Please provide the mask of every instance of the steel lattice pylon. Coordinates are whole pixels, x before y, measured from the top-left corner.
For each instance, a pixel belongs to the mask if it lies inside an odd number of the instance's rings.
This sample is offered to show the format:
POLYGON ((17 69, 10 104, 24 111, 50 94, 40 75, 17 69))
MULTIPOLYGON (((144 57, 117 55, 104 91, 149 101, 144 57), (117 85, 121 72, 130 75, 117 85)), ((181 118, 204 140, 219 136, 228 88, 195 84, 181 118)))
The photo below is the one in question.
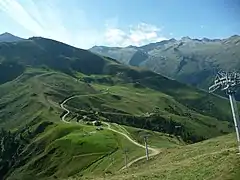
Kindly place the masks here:
POLYGON ((240 131, 240 127, 238 110, 236 101, 234 96, 236 92, 237 88, 240 84, 240 74, 239 74, 235 72, 219 72, 216 77, 213 85, 209 87, 209 92, 211 93, 219 89, 226 92, 229 97, 231 107, 234 123, 237 136, 238 146, 239 154, 240 152, 240 134, 239 136, 240 131))

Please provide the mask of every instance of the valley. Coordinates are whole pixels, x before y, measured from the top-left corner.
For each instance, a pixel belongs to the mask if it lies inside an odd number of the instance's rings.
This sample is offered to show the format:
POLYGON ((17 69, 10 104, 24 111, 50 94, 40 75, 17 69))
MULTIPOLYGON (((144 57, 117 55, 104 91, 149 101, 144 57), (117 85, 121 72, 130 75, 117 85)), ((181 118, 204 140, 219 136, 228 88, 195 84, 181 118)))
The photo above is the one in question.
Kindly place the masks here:
POLYGON ((0 166, 0 179, 30 179, 130 179, 156 179, 163 178, 167 179, 182 178, 191 179, 195 173, 200 178, 218 179, 220 176, 212 176, 211 172, 221 171, 221 177, 234 177, 239 173, 238 169, 239 158, 235 158, 236 147, 232 117, 228 100, 207 92, 182 83, 145 69, 124 65, 111 58, 105 57, 52 40, 38 37, 22 41, 0 43, 0 67, 8 68, 6 72, 0 72, 4 78, 0 79, 0 125, 2 129, 0 136, 1 143, 0 166), (146 162, 143 137, 144 133, 149 135, 149 144, 150 160, 146 162), (214 166, 212 160, 216 161, 219 166, 214 166), (124 168, 126 159, 128 168, 124 168), (97 122, 101 125, 92 125, 97 122))

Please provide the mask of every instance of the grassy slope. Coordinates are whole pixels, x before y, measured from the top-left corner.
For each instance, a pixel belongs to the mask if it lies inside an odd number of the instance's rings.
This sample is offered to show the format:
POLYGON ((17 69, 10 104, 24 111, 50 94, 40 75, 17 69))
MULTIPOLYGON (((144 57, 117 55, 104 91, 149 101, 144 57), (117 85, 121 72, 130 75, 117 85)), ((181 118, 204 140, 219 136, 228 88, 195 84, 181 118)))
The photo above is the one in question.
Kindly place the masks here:
MULTIPOLYGON (((116 61, 109 59, 100 57, 83 50, 74 48, 65 44, 50 40, 41 38, 32 38, 31 40, 15 43, 0 43, 0 57, 4 61, 1 63, 10 62, 19 66, 30 67, 43 67, 47 70, 52 71, 53 69, 76 77, 80 74, 84 76, 82 80, 98 83, 105 83, 113 85, 121 83, 125 84, 133 82, 135 86, 137 82, 147 87, 169 95, 176 100, 189 108, 206 115, 214 116, 222 120, 228 120, 231 116, 229 111, 223 111, 228 102, 220 99, 206 93, 173 81, 151 72, 131 67, 127 67, 117 63, 116 61), (211 103, 211 108, 207 105, 211 103), (221 102, 224 106, 219 105, 221 102), (93 78, 92 75, 96 75, 93 78), (216 104, 215 101, 219 101, 216 104), (32 53, 25 53, 30 52, 32 53)), ((62 84, 54 87, 58 91, 60 90, 56 88, 65 88, 71 89, 75 85, 71 85, 68 87, 64 87, 62 84)), ((63 81, 63 82, 70 78, 65 78, 63 80, 59 78, 54 81, 63 81)), ((66 95, 67 91, 62 93, 66 95)), ((43 81, 47 80, 46 77, 43 81)), ((51 82, 53 80, 49 78, 51 82)))
POLYGON ((128 132, 130 136, 138 142, 142 144, 144 144, 144 141, 143 136, 146 135, 148 136, 148 143, 151 147, 160 148, 170 148, 179 146, 185 144, 181 139, 170 135, 154 131, 145 130, 128 126, 122 126, 123 130, 123 132, 126 131, 128 132))
MULTIPOLYGON (((80 109, 89 108, 89 106, 91 110, 102 112, 120 112, 119 116, 120 115, 125 114, 136 116, 145 116, 151 113, 155 113, 159 115, 163 118, 173 122, 177 123, 186 129, 187 132, 190 132, 199 137, 209 138, 224 133, 231 132, 231 126, 225 121, 220 121, 215 118, 207 116, 202 115, 190 109, 176 101, 174 98, 165 94, 149 89, 143 89, 134 87, 130 84, 110 86, 105 85, 93 84, 93 87, 98 90, 104 92, 107 90, 108 93, 99 94, 91 96, 80 96, 71 100, 67 103, 76 113, 80 109)), ((140 128, 151 129, 158 128, 162 123, 156 122, 157 124, 150 128, 146 124, 148 120, 139 118, 136 122, 132 124, 128 121, 118 121, 118 123, 128 125, 132 125, 140 128), (145 123, 140 121, 146 121, 145 123)), ((114 115, 112 120, 114 121, 114 115)))
POLYGON ((146 179, 150 180, 165 179, 172 180, 183 179, 188 180, 195 179, 224 180, 228 179, 235 180, 239 179, 240 174, 239 165, 240 161, 240 157, 237 153, 235 134, 230 134, 191 145, 169 149, 165 149, 159 155, 148 162, 141 162, 128 170, 123 172, 117 172, 113 175, 104 176, 106 178, 100 177, 90 177, 87 179, 107 179, 111 180, 124 179, 128 180, 137 179, 145 180, 146 179))
MULTIPOLYGON (((157 108, 162 118, 182 124, 188 130, 199 136, 203 135, 207 138, 231 131, 226 121, 219 121, 214 118, 201 115, 175 100, 179 98, 177 93, 186 94, 179 89, 177 92, 166 89, 160 88, 173 96, 167 95, 158 91, 148 88, 138 88, 134 87, 134 84, 118 83, 113 86, 106 84, 91 83, 90 85, 81 81, 77 81, 73 78, 69 76, 59 72, 30 69, 17 79, 4 84, 0 86, 2 90, 1 103, 3 108, 0 110, 2 117, 0 123, 6 128, 14 129, 17 126, 23 126, 37 117, 41 120, 48 119, 46 120, 56 121, 55 115, 60 116, 62 111, 59 108, 59 104, 64 98, 77 94, 83 95, 88 94, 90 95, 73 99, 69 102, 71 107, 75 107, 76 109, 89 107, 104 111, 111 112, 118 111, 134 115, 144 115, 147 113, 151 113, 157 108), (99 94, 102 89, 104 91, 109 88, 109 94, 99 94), (191 118, 185 115, 190 114, 191 118), (9 92, 10 88, 14 89, 9 92), (31 104, 27 104, 29 100, 31 104), (19 109, 18 112, 14 110, 19 109), (98 94, 95 96, 92 94, 98 94), (6 113, 10 111, 12 113, 6 113), (21 112, 27 112, 24 114, 21 112), (206 133, 210 131, 212 133, 206 133)), ((198 94, 186 88, 185 89, 189 91, 189 96, 186 95, 181 97, 184 100, 190 99, 191 101, 185 103, 189 106, 196 101, 196 96, 199 100, 202 95, 200 91, 198 94), (199 97, 194 95, 199 94, 199 97)), ((219 104, 213 104, 218 111, 217 112, 221 111, 219 104)), ((215 101, 223 102, 223 100, 215 98, 217 99, 215 101)), ((144 126, 136 126, 142 128, 147 128, 144 126)), ((199 103, 195 108, 200 108, 199 103)), ((206 102, 203 102, 203 107, 206 102)))
MULTIPOLYGON (((124 150, 127 149, 128 161, 134 160, 136 158, 144 155, 144 150, 133 144, 123 136, 106 129, 98 132, 94 126, 83 125, 74 123, 73 124, 55 123, 45 127, 43 132, 36 134, 32 141, 25 149, 20 158, 20 163, 24 164, 21 166, 16 166, 16 169, 9 175, 9 179, 32 179, 33 177, 39 179, 49 179, 60 178, 86 176, 93 174, 102 176, 106 173, 112 173, 117 171, 124 166, 124 150)), ((165 139, 169 138, 163 134, 162 135, 156 135, 153 139, 163 144, 162 147, 166 145, 165 139)), ((171 141, 167 142, 169 147, 173 147, 179 143, 175 138, 171 138, 171 141)), ((44 126, 45 123, 39 123, 31 128, 30 132, 34 133, 40 126, 44 126)), ((113 129, 121 130, 118 126, 113 129)), ((132 127, 126 127, 127 129, 132 127)))
MULTIPOLYGON (((0 53, 1 54, 0 61, 6 61, 21 62, 24 66, 28 68, 24 73, 17 78, 0 85, 0 125, 7 129, 13 130, 17 132, 21 130, 25 137, 28 138, 28 145, 13 169, 12 176, 27 179, 33 176, 42 177, 56 176, 64 177, 78 173, 82 173, 87 174, 93 171, 97 173, 101 171, 105 168, 110 171, 120 169, 122 154, 121 150, 112 155, 117 159, 116 165, 108 169, 109 161, 105 158, 84 170, 80 168, 86 168, 88 164, 100 158, 100 154, 96 154, 92 158, 83 158, 79 154, 93 146, 92 141, 99 138, 100 142, 105 142, 105 137, 109 135, 110 138, 106 147, 99 144, 99 149, 109 152, 114 147, 118 147, 129 146, 128 149, 135 149, 123 139, 117 135, 110 133, 91 138, 84 137, 80 139, 76 138, 82 134, 82 127, 75 125, 62 125, 57 123, 60 119, 62 112, 58 105, 66 98, 76 94, 80 94, 89 95, 83 98, 75 99, 68 104, 73 111, 82 107, 83 103, 90 105, 91 108, 97 108, 103 112, 107 106, 107 111, 114 112, 117 110, 122 112, 118 114, 112 114, 113 119, 117 119, 120 114, 130 114, 130 118, 151 112, 159 107, 157 114, 160 114, 161 118, 153 120, 152 124, 154 128, 159 128, 159 123, 164 120, 181 124, 186 127, 186 131, 208 138, 228 132, 232 130, 226 121, 228 114, 221 110, 222 106, 219 102, 226 105, 225 100, 217 99, 218 101, 212 100, 214 111, 205 107, 208 98, 213 98, 205 93, 176 82, 172 81, 148 71, 145 71, 120 65, 114 61, 90 54, 86 51, 77 49, 50 40, 38 39, 27 41, 20 44, 1 44, 0 53), (110 93, 103 95, 98 95, 101 89, 110 88, 110 93), (206 97, 200 106, 196 104, 196 100, 206 97), (51 125, 44 131, 45 122, 51 125), (211 117, 207 117, 206 115, 221 117, 218 119, 211 117), (74 77, 78 77, 83 81, 77 81, 74 77), (93 82, 85 83, 86 78, 93 82), (76 160, 72 159, 73 156, 78 156, 76 160), (83 148, 79 148, 86 143, 87 145, 83 148), (145 77, 151 77, 151 81, 145 77), (217 111, 219 116, 215 116, 217 111), (44 67, 41 69, 36 69, 40 67, 44 67), (190 113, 191 116, 185 116, 190 113), (65 166, 70 163, 70 166, 65 166)), ((143 122, 146 119, 145 116, 140 119, 133 119, 134 125, 138 126, 139 120, 143 122)), ((131 151, 131 158, 142 151, 131 151)), ((133 132, 133 136, 137 139, 133 132)))
POLYGON ((9 97, 8 100, 15 99, 16 104, 7 102, 2 111, 8 110, 10 104, 14 109, 25 100, 15 98, 23 93, 25 98, 30 97, 35 104, 42 104, 42 108, 36 108, 35 112, 31 103, 30 110, 24 109, 23 112, 28 112, 30 117, 33 117, 34 119, 28 119, 20 112, 13 111, 14 114, 10 114, 10 121, 4 124, 5 127, 14 130, 15 123, 19 122, 18 130, 23 129, 26 137, 30 134, 33 139, 30 139, 30 144, 27 146, 20 159, 20 162, 26 165, 17 167, 10 176, 10 178, 26 179, 34 177, 38 178, 53 177, 65 177, 79 173, 87 174, 91 172, 98 173, 105 171, 115 171, 123 166, 124 162, 123 155, 123 148, 127 148, 129 152, 129 161, 144 154, 144 151, 133 145, 126 139, 117 134, 107 131, 94 133, 89 137, 83 137, 85 132, 96 131, 94 127, 84 127, 76 125, 56 124, 59 121, 62 110, 58 108, 60 102, 67 97, 76 94, 98 93, 98 90, 82 82, 77 82, 72 78, 66 75, 52 71, 50 72, 42 70, 30 69, 21 76, 15 80, 1 86, 3 88, 14 87, 11 93, 2 91, 2 98, 9 97), (54 123, 43 132, 40 127, 42 127, 45 121, 54 123), (114 153, 100 160, 88 167, 89 163, 94 162, 110 152, 114 153), (90 153, 102 153, 100 154, 94 154, 85 157, 81 155, 90 153), (18 84, 22 84, 26 89, 24 92, 18 84), (113 165, 109 166, 110 162, 114 159, 113 165), (36 112, 38 116, 34 118, 36 112))
POLYGON ((82 82, 77 82, 71 77, 65 74, 57 72, 51 71, 46 71, 38 69, 29 69, 24 73, 16 79, 7 83, 0 85, 0 100, 0 124, 4 127, 10 129, 23 126, 30 122, 37 117, 46 118, 46 116, 49 121, 52 114, 54 121, 54 114, 58 114, 62 112, 60 108, 58 103, 67 97, 79 92, 84 93, 95 93, 95 90, 86 84, 82 82))
POLYGON ((35 137, 31 144, 27 147, 22 155, 22 160, 27 159, 31 159, 25 164, 17 169, 11 174, 9 179, 28 179, 33 177, 39 179, 44 178, 42 179, 57 177, 66 177, 74 175, 78 173, 82 174, 82 173, 86 174, 90 173, 101 174, 106 171, 116 170, 124 165, 123 149, 126 148, 129 150, 129 160, 133 159, 144 154, 144 150, 134 145, 120 135, 108 130, 97 131, 96 127, 83 125, 58 123, 47 127, 45 131, 35 137), (111 162, 111 158, 114 158, 114 163, 110 166, 111 162), (42 147, 44 151, 40 151, 42 147))
MULTIPOLYGON (((89 136, 84 136, 85 132, 95 131, 94 127, 88 127, 75 125, 57 124, 55 123, 41 134, 36 136, 27 147, 24 152, 21 162, 26 165, 20 166, 9 176, 13 179, 15 178, 22 179, 31 179, 33 176, 37 178, 49 178, 58 177, 62 178, 73 175, 80 176, 82 174, 85 176, 93 173, 102 175, 103 172, 115 172, 124 165, 123 152, 123 148, 128 148, 130 160, 144 154, 143 150, 139 149, 117 134, 112 133, 105 130, 89 136), (95 153, 92 156, 88 153, 95 153), (83 157, 82 154, 89 154, 83 157), (112 155, 108 155, 111 151, 112 155)), ((186 107, 180 104, 168 95, 149 89, 134 88, 132 84, 120 84, 116 86, 93 84, 90 86, 82 82, 77 81, 69 76, 60 73, 31 69, 14 81, 2 85, 3 89, 6 86, 15 87, 12 92, 16 91, 20 93, 9 93, 2 90, 3 98, 11 95, 13 100, 17 96, 24 92, 26 97, 32 97, 34 103, 38 104, 42 104, 42 108, 37 108, 35 112, 31 105, 31 110, 24 111, 29 112, 32 117, 39 112, 39 119, 34 119, 38 125, 33 125, 27 128, 34 132, 40 122, 46 120, 54 122, 59 121, 59 117, 62 111, 58 108, 58 102, 60 102, 65 98, 75 94, 91 94, 90 96, 79 97, 73 100, 81 104, 84 99, 91 102, 91 107, 97 107, 97 104, 104 104, 112 108, 115 108, 124 112, 141 115, 152 111, 156 106, 167 115, 171 115, 164 109, 170 105, 176 106, 179 111, 190 111, 186 107), (94 94, 98 94, 102 89, 109 88, 109 94, 92 96, 94 94), (26 90, 22 90, 18 83, 23 84, 26 90), (91 101, 91 97, 96 97, 95 101, 91 101)), ((153 138, 150 137, 150 144, 157 147, 174 147, 176 140, 159 133, 151 133, 153 138)), ((12 119, 4 126, 11 128, 13 123, 24 120, 20 113, 9 117, 12 119), (19 119, 13 117, 21 117, 19 119)), ((141 142, 138 134, 139 130, 129 127, 124 127, 130 132, 131 136, 141 142)), ((73 108, 75 103, 68 102, 73 108)), ((6 103, 12 106, 18 106, 12 103, 6 103)), ((178 115, 177 119, 184 122, 184 118, 180 120, 178 115)), ((22 103, 21 99, 15 103, 22 103)), ((214 124, 222 121, 216 121, 214 124)), ((23 123, 21 122, 22 127, 24 127, 23 123)), ((198 133, 205 133, 200 131, 198 133)))

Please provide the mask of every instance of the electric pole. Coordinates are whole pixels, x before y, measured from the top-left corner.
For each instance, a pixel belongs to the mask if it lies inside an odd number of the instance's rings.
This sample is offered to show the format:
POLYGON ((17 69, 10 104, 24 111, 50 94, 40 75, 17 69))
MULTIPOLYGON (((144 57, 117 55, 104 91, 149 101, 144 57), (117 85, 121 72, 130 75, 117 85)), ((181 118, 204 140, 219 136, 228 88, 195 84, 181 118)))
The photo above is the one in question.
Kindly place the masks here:
POLYGON ((149 160, 149 154, 147 140, 148 140, 148 136, 146 134, 144 137, 145 146, 146 154, 146 159, 149 160))
POLYGON ((209 92, 211 93, 217 90, 217 89, 221 89, 222 91, 226 91, 227 96, 228 95, 231 107, 232 114, 234 122, 236 134, 237 136, 238 146, 239 154, 240 152, 240 134, 239 136, 240 131, 240 127, 238 110, 237 105, 235 98, 235 96, 236 90, 238 85, 240 85, 240 76, 239 74, 234 72, 234 73, 219 72, 216 77, 214 83, 210 88, 209 86, 209 92))
POLYGON ((127 170, 128 161, 127 152, 128 154, 128 149, 124 149, 125 161, 125 167, 127 170))
POLYGON ((143 137, 145 146, 146 158, 148 160, 149 160, 149 156, 148 143, 148 137, 151 135, 149 133, 145 132, 140 132, 140 137, 143 137))

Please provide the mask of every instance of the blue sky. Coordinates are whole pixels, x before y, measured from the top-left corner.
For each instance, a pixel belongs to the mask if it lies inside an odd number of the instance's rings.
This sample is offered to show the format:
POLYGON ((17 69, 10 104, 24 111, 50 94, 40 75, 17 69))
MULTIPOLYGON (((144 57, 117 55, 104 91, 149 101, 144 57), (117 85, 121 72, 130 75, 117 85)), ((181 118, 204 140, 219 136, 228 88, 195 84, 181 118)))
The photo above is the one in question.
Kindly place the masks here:
POLYGON ((134 45, 138 46, 171 38, 181 39, 181 37, 188 36, 192 38, 225 38, 236 34, 240 34, 240 0, 0 0, 0 18, 1 22, 0 29, 0 33, 9 32, 15 35, 26 38, 34 36, 41 36, 54 39, 63 42, 82 48, 89 48, 95 45, 118 46, 123 46, 134 45))

